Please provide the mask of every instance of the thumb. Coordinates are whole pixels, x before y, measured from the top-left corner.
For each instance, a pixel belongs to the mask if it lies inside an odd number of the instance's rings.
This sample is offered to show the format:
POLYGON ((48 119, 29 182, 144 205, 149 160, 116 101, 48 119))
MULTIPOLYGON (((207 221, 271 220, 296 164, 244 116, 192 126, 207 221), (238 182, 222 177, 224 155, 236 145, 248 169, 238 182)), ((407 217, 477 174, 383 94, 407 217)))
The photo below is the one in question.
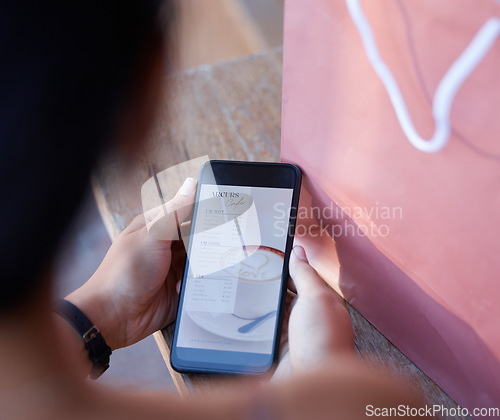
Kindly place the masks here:
POLYGON ((290 258, 289 269, 290 275, 296 287, 298 295, 301 296, 314 295, 318 293, 324 293, 326 286, 324 282, 313 267, 309 264, 306 253, 303 247, 297 244, 293 249, 290 258))
POLYGON ((174 240, 178 239, 178 225, 187 219, 191 212, 194 204, 197 181, 193 178, 187 178, 176 194, 173 199, 161 206, 155 207, 144 214, 147 228, 150 236, 155 239, 164 240, 174 240))

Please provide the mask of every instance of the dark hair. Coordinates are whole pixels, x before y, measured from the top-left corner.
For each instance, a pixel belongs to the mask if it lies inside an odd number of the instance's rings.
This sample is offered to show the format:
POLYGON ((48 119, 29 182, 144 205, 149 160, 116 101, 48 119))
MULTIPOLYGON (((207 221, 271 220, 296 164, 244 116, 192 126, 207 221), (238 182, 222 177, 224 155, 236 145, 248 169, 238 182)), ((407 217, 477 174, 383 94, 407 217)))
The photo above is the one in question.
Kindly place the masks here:
POLYGON ((12 0, 0 2, 0 216, 0 257, 2 262, 0 276, 0 312, 23 303, 37 288, 42 270, 47 268, 61 237, 72 218, 88 185, 90 172, 103 146, 110 140, 111 132, 121 105, 130 93, 136 74, 140 72, 141 57, 152 38, 158 36, 160 6, 166 7, 165 16, 173 13, 172 4, 154 0, 120 1, 81 1, 77 0, 35 1, 12 0))

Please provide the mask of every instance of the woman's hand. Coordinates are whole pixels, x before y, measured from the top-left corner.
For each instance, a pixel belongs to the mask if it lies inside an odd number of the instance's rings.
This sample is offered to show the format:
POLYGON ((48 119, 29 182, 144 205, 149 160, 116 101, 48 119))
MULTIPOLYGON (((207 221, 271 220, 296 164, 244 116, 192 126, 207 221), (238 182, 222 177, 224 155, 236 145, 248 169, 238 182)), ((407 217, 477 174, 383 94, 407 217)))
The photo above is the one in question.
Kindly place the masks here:
POLYGON ((177 233, 176 213, 180 224, 190 215, 194 201, 196 186, 196 179, 188 178, 173 199, 166 204, 134 219, 113 244, 98 270, 87 283, 66 298, 82 310, 99 328, 108 345, 113 349, 131 345, 170 323, 174 320, 177 304, 176 283, 181 279, 185 256, 184 244, 179 240, 173 241, 177 233), (147 233, 150 226, 152 234, 147 233))
POLYGON ((304 248, 296 245, 291 253, 289 271, 298 295, 293 300, 289 298, 286 310, 289 314, 288 323, 285 318, 282 337, 280 362, 274 376, 276 378, 283 378, 290 374, 309 370, 329 361, 337 355, 341 357, 354 355, 354 348, 352 326, 348 313, 342 300, 337 294, 327 287, 325 283, 313 268, 309 264, 304 248))

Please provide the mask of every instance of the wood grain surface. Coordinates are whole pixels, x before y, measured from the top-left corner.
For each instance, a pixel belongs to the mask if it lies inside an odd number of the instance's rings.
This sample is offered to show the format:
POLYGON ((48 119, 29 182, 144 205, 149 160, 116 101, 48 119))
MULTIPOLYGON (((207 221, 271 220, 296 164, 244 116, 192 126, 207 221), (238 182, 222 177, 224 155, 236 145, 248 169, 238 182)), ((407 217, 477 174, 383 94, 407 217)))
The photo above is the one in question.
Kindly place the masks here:
POLYGON ((184 0, 176 2, 178 10, 176 26, 174 47, 176 45, 176 67, 181 71, 192 67, 237 57, 241 57, 261 51, 269 47, 268 38, 273 35, 267 28, 259 28, 258 22, 265 22, 272 18, 268 25, 276 28, 281 34, 281 42, 274 45, 281 45, 283 37, 282 32, 283 6, 279 4, 264 5, 257 10, 268 15, 268 19, 263 19, 260 15, 253 19, 248 12, 256 9, 253 2, 247 5, 240 0, 184 0), (269 11, 274 11, 276 16, 269 16, 269 11))
MULTIPOLYGON (((197 164, 192 168, 183 167, 181 163, 195 158, 226 159, 256 161, 280 161, 281 88, 282 52, 279 48, 264 53, 214 65, 204 66, 169 77, 167 81, 169 88, 147 146, 134 162, 124 163, 111 156, 104 159, 93 179, 93 188, 97 203, 110 236, 114 239, 142 209, 141 188, 156 173, 163 173, 159 178, 161 194, 150 185, 142 194, 154 194, 149 200, 167 200, 176 191, 186 173, 196 177, 197 164), (178 165, 182 169, 171 176, 165 170, 178 165)), ((352 307, 346 303, 353 323, 356 347, 362 359, 386 366, 397 374, 407 376, 417 392, 422 395, 427 404, 441 404, 447 407, 457 407, 454 402, 352 307)), ((212 389, 215 382, 224 382, 228 378, 197 375, 182 375, 172 370, 169 361, 173 330, 172 325, 155 334, 155 339, 181 395, 212 389)))

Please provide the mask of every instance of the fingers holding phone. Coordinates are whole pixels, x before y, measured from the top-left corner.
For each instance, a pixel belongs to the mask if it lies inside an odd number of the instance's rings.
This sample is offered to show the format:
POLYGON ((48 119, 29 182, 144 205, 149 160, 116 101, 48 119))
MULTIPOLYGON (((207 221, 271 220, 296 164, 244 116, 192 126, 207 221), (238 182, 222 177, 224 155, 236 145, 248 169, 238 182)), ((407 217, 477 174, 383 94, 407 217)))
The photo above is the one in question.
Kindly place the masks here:
POLYGON ((290 358, 294 370, 306 369, 320 365, 337 354, 353 353, 354 349, 352 327, 349 316, 342 299, 332 290, 326 284, 309 263, 304 248, 298 245, 293 248, 290 259, 289 271, 298 293, 298 297, 292 309, 290 316, 288 334, 289 338, 290 358))
POLYGON ((195 199, 197 181, 193 178, 187 178, 182 185, 173 199, 162 205, 154 208, 144 213, 144 217, 149 234, 152 238, 162 240, 168 241, 180 239, 179 235, 182 224, 190 215, 192 211, 195 199))

